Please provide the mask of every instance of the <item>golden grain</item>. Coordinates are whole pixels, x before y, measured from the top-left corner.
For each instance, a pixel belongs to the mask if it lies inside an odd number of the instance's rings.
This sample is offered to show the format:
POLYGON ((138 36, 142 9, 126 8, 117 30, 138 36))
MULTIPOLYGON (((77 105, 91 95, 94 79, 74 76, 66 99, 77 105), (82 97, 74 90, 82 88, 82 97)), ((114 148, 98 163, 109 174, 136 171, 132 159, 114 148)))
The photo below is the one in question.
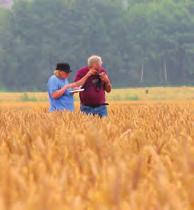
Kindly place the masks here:
POLYGON ((109 117, 101 119, 79 113, 77 104, 75 113, 63 112, 47 113, 48 103, 0 103, 0 209, 6 210, 111 210, 194 210, 194 128, 193 123, 194 101, 180 102, 157 102, 131 103, 111 102, 109 108, 109 117))

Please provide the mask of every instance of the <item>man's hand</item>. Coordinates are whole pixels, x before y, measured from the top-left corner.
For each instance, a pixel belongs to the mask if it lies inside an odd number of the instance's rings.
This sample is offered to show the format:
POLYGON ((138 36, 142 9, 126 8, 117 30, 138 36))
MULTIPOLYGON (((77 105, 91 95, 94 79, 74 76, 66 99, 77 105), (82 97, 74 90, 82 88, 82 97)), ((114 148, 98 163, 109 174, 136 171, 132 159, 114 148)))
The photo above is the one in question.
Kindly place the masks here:
POLYGON ((89 76, 91 76, 97 74, 97 70, 93 68, 90 68, 87 74, 89 76))
POLYGON ((60 89, 52 93, 51 95, 54 99, 58 99, 59 98, 64 94, 67 89, 71 87, 71 84, 66 84, 68 85, 65 85, 60 89))

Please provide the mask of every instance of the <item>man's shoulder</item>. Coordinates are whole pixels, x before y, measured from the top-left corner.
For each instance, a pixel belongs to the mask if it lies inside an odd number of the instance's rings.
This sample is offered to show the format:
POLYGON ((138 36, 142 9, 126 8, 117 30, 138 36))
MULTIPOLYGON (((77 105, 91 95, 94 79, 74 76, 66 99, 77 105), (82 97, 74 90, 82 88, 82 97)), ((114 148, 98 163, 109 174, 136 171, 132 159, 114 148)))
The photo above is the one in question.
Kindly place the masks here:
POLYGON ((76 72, 81 73, 87 73, 89 71, 89 67, 87 66, 85 66, 81 68, 76 72))
POLYGON ((74 81, 77 81, 86 75, 89 70, 89 68, 90 67, 86 66, 84 67, 83 67, 77 71, 74 81))
POLYGON ((48 80, 49 83, 57 82, 59 80, 55 75, 51 75, 49 79, 48 80))
POLYGON ((49 80, 56 80, 57 79, 55 75, 51 75, 49 78, 49 80))

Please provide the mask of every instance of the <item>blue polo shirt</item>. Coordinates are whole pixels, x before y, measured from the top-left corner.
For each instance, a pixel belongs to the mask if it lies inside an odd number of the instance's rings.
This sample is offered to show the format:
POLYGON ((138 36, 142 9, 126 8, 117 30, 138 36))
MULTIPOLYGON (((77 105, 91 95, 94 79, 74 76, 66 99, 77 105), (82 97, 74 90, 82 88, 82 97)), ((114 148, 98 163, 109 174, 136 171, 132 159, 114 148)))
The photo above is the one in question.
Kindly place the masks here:
POLYGON ((57 77, 54 75, 52 75, 49 79, 47 84, 48 88, 48 92, 50 105, 49 111, 51 112, 59 110, 64 110, 73 111, 74 109, 74 103, 73 94, 71 93, 67 90, 65 92, 62 96, 57 99, 55 99, 50 95, 54 92, 60 89, 65 85, 69 84, 68 79, 61 79, 57 77))

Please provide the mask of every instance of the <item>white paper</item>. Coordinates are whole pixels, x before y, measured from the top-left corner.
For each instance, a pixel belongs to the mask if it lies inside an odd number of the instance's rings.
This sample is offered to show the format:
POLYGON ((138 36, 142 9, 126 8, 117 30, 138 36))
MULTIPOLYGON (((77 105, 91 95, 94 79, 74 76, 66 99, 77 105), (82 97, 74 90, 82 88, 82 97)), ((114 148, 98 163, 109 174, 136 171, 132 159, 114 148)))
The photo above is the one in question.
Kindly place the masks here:
POLYGON ((69 91, 71 93, 80 92, 85 90, 82 88, 78 89, 74 89, 69 91))

